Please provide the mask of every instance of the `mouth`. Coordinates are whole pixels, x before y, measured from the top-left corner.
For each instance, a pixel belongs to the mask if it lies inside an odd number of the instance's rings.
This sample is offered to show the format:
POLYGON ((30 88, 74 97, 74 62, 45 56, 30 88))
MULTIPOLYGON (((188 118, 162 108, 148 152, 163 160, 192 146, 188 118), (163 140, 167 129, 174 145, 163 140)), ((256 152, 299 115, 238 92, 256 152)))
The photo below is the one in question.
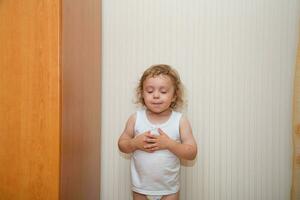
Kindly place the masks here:
POLYGON ((161 105, 163 103, 152 103, 152 105, 161 105))

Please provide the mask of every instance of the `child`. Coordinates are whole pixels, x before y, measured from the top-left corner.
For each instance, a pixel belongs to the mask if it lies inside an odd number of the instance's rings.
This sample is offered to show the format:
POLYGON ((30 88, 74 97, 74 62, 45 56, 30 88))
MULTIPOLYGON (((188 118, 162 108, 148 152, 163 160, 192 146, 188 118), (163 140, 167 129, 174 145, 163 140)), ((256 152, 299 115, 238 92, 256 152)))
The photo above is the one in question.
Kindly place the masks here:
POLYGON ((118 144, 121 151, 125 153, 133 153, 131 159, 131 173, 133 196, 133 200, 145 200, 149 199, 158 200, 179 200, 179 194, 180 159, 193 160, 197 153, 197 146, 194 138, 192 134, 192 130, 188 120, 180 113, 175 111, 183 106, 183 87, 178 74, 174 69, 167 65, 154 65, 149 68, 143 73, 136 91, 138 102, 142 104, 144 108, 131 115, 128 120, 125 129, 119 139, 118 144))

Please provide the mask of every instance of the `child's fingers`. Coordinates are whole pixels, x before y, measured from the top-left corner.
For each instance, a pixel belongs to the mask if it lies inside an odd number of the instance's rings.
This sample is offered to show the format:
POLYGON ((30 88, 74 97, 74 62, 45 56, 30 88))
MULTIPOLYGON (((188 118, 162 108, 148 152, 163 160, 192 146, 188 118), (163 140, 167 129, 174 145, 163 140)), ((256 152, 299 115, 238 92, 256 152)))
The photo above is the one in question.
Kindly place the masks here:
POLYGON ((151 132, 150 131, 146 131, 145 134, 146 136, 150 136, 151 134, 151 132))
POLYGON ((144 148, 147 149, 151 149, 157 147, 157 144, 156 143, 152 144, 154 143, 150 144, 144 145, 144 148))
POLYGON ((149 138, 156 139, 160 136, 151 134, 146 136, 149 138))
POLYGON ((164 135, 165 133, 165 132, 161 130, 163 129, 158 128, 158 130, 159 134, 164 135))
POLYGON ((157 139, 151 138, 146 138, 146 140, 145 141, 149 143, 153 143, 157 142, 157 139))
POLYGON ((154 147, 147 150, 151 151, 149 152, 153 152, 160 149, 158 148, 160 147, 154 147))

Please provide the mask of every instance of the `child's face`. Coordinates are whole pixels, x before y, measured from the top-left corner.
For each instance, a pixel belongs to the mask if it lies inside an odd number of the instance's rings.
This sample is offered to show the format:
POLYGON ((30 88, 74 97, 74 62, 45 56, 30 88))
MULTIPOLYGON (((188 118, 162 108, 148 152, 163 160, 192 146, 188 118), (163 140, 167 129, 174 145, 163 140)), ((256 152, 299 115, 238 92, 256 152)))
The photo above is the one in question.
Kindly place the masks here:
POLYGON ((163 75, 157 75, 159 76, 145 78, 146 79, 143 84, 143 93, 142 91, 144 101, 147 108, 151 111, 155 113, 160 113, 167 110, 175 99, 175 89, 172 81, 169 76, 163 75))

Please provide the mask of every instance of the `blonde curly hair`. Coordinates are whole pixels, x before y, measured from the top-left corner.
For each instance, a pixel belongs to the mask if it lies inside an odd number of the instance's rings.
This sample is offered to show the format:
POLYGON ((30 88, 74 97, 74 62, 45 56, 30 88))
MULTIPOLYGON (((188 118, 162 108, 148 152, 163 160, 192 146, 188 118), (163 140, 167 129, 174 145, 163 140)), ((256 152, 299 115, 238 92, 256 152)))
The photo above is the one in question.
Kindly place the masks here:
POLYGON ((145 107, 145 103, 142 95, 143 91, 143 84, 145 80, 149 77, 155 77, 161 75, 169 76, 174 86, 175 92, 174 94, 176 97, 175 101, 171 103, 170 107, 175 110, 179 110, 183 108, 184 107, 186 102, 184 99, 184 87, 181 81, 180 77, 178 73, 175 69, 168 65, 164 64, 156 64, 158 65, 153 65, 149 67, 149 68, 145 70, 139 81, 139 83, 136 89, 136 104, 140 104, 145 107))

